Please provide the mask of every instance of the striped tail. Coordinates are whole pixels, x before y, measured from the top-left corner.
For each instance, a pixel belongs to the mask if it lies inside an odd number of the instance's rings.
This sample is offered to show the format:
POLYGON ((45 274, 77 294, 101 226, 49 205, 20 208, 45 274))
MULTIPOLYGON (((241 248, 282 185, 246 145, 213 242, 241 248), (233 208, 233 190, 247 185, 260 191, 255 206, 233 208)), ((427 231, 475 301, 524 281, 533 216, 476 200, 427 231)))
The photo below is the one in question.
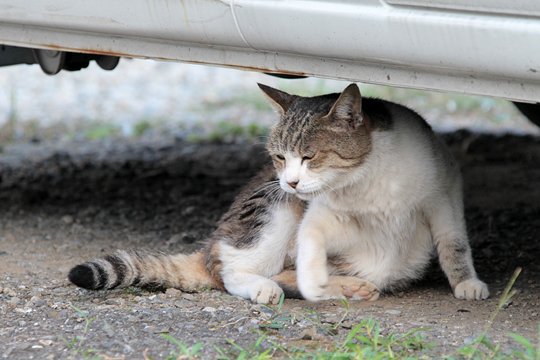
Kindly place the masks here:
POLYGON ((193 291, 204 288, 219 288, 217 281, 212 277, 207 269, 204 252, 198 252, 188 255, 182 254, 170 255, 152 254, 141 252, 118 251, 110 255, 75 266, 69 272, 68 279, 74 284, 82 288, 93 290, 110 289, 131 286, 166 288, 175 288, 187 291, 193 291))

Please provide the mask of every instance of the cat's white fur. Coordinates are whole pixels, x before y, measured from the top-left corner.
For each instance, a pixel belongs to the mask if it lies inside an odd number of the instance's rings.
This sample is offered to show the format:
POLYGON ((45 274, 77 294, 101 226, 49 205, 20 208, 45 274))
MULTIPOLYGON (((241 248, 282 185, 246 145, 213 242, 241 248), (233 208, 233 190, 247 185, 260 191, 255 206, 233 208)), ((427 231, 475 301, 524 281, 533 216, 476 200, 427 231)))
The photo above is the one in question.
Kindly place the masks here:
MULTIPOLYGON (((439 247, 439 260, 457 298, 474 299, 486 299, 489 295, 487 286, 477 278, 472 262, 463 214, 461 176, 458 169, 445 147, 434 138, 420 117, 396 105, 388 103, 392 128, 371 131, 371 149, 364 162, 352 170, 331 168, 310 170, 308 160, 292 152, 281 153, 285 166, 278 172, 280 187, 285 191, 309 202, 301 220, 286 204, 277 204, 270 209, 272 220, 266 224, 256 245, 244 248, 221 244, 219 250, 223 265, 221 273, 224 285, 228 292, 259 303, 277 303, 283 291, 271 278, 284 270, 286 261, 296 259, 297 283, 299 290, 306 299, 314 301, 341 297, 377 299, 379 289, 389 289, 411 280, 419 278, 432 257, 437 243, 439 247), (462 266, 465 270, 457 273, 467 273, 465 280, 459 278, 453 266, 462 266), (336 267, 327 259, 339 257, 336 267), (462 258, 457 253, 456 246, 461 246, 462 258), (458 255, 459 264, 453 262, 458 255)), ((351 107, 341 109, 342 103, 338 100, 336 111, 346 117, 351 107)), ((282 104, 273 103, 283 113, 282 104)), ((280 99, 286 104, 290 100, 280 99)))
POLYGON ((246 248, 239 248, 224 244, 220 245, 221 258, 226 260, 221 273, 225 287, 229 293, 260 303, 277 303, 283 291, 275 282, 269 279, 283 270, 285 259, 288 254, 293 259, 295 255, 295 238, 298 225, 298 219, 288 206, 275 206, 272 210, 272 219, 265 227, 263 234, 264 238, 259 240, 258 246, 246 248))
MULTIPOLYGON (((327 289, 328 279, 332 272, 326 261, 329 256, 338 255, 353 266, 352 272, 382 288, 400 279, 417 279, 430 260, 434 247, 434 239, 441 241, 452 241, 454 237, 467 239, 464 223, 461 196, 461 182, 459 172, 449 166, 450 159, 445 152, 444 148, 424 134, 418 120, 401 115, 395 118, 392 131, 372 132, 372 149, 365 162, 355 170, 339 177, 330 171, 326 174, 312 174, 305 163, 289 154, 286 168, 280 177, 287 177, 281 184, 285 191, 298 193, 307 198, 324 189, 324 194, 313 197, 299 227, 297 264, 298 286, 304 297, 313 301, 335 297, 327 289), (293 190, 287 183, 291 179, 300 180, 293 190)), ((489 296, 487 286, 477 278, 470 259, 473 278, 457 284, 451 282, 456 298, 483 299, 489 296)))

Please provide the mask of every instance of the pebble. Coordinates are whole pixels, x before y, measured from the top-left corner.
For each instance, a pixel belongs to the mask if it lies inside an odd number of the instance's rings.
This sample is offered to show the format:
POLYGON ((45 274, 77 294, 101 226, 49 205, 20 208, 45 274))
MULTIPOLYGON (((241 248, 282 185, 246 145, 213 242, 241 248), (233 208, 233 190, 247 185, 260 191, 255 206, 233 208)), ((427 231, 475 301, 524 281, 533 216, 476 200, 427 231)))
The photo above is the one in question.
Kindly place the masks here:
POLYGON ((394 309, 390 309, 385 311, 386 314, 395 315, 400 315, 402 311, 394 309))
POLYGON ((197 300, 196 296, 193 295, 188 293, 182 293, 181 297, 186 300, 193 301, 197 300))
POLYGON ((165 295, 168 297, 181 297, 183 293, 180 290, 172 288, 170 288, 166 290, 165 295))
POLYGON ((104 304, 109 305, 123 305, 125 302, 125 300, 121 298, 109 298, 104 301, 104 304))
POLYGON ((45 339, 38 340, 40 341, 38 342, 42 345, 47 346, 51 346, 53 343, 53 341, 51 340, 45 339))
POLYGON ((315 327, 311 327, 309 328, 304 330, 300 335, 300 339, 303 340, 313 340, 317 338, 318 337, 316 328, 315 327))
POLYGON ((3 289, 3 294, 4 294, 11 297, 15 297, 17 294, 14 290, 8 287, 7 287, 3 289))
POLYGON ((68 225, 73 223, 74 221, 73 217, 69 215, 66 215, 62 217, 61 220, 63 223, 68 224, 68 225))
POLYGON ((204 307, 202 310, 202 311, 211 313, 215 313, 217 309, 213 307, 204 307))
POLYGON ((8 303, 14 304, 18 304, 21 300, 19 297, 13 296, 9 301, 8 299, 8 303))

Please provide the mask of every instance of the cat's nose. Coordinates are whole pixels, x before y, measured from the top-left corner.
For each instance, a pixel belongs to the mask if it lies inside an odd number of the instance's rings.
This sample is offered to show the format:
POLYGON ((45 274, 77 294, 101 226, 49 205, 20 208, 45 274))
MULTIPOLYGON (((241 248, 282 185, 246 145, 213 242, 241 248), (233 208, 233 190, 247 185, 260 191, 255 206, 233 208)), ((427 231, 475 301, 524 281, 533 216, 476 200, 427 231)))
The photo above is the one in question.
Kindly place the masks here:
POLYGON ((296 181, 287 182, 287 183, 291 188, 296 189, 297 186, 299 182, 298 180, 296 181))

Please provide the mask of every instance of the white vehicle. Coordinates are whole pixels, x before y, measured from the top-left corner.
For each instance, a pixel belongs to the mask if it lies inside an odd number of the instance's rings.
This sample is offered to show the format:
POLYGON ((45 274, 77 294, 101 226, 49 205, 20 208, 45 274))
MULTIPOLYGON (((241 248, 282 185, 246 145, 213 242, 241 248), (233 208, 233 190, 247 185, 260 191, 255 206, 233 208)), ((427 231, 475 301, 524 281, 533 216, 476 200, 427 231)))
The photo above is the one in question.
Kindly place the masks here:
MULTIPOLYGON (((105 69, 114 69, 119 57, 133 57, 207 64, 296 76, 313 76, 413 88, 450 91, 498 97, 521 102, 535 103, 540 101, 540 2, 536 0, 224 0, 93 0, 0 0, 0 66, 21 63, 39 63, 46 73, 53 74, 63 69, 74 70, 85 68, 92 59, 105 69)), ((540 123, 535 105, 524 105, 520 108, 532 111, 528 116, 540 123)))

